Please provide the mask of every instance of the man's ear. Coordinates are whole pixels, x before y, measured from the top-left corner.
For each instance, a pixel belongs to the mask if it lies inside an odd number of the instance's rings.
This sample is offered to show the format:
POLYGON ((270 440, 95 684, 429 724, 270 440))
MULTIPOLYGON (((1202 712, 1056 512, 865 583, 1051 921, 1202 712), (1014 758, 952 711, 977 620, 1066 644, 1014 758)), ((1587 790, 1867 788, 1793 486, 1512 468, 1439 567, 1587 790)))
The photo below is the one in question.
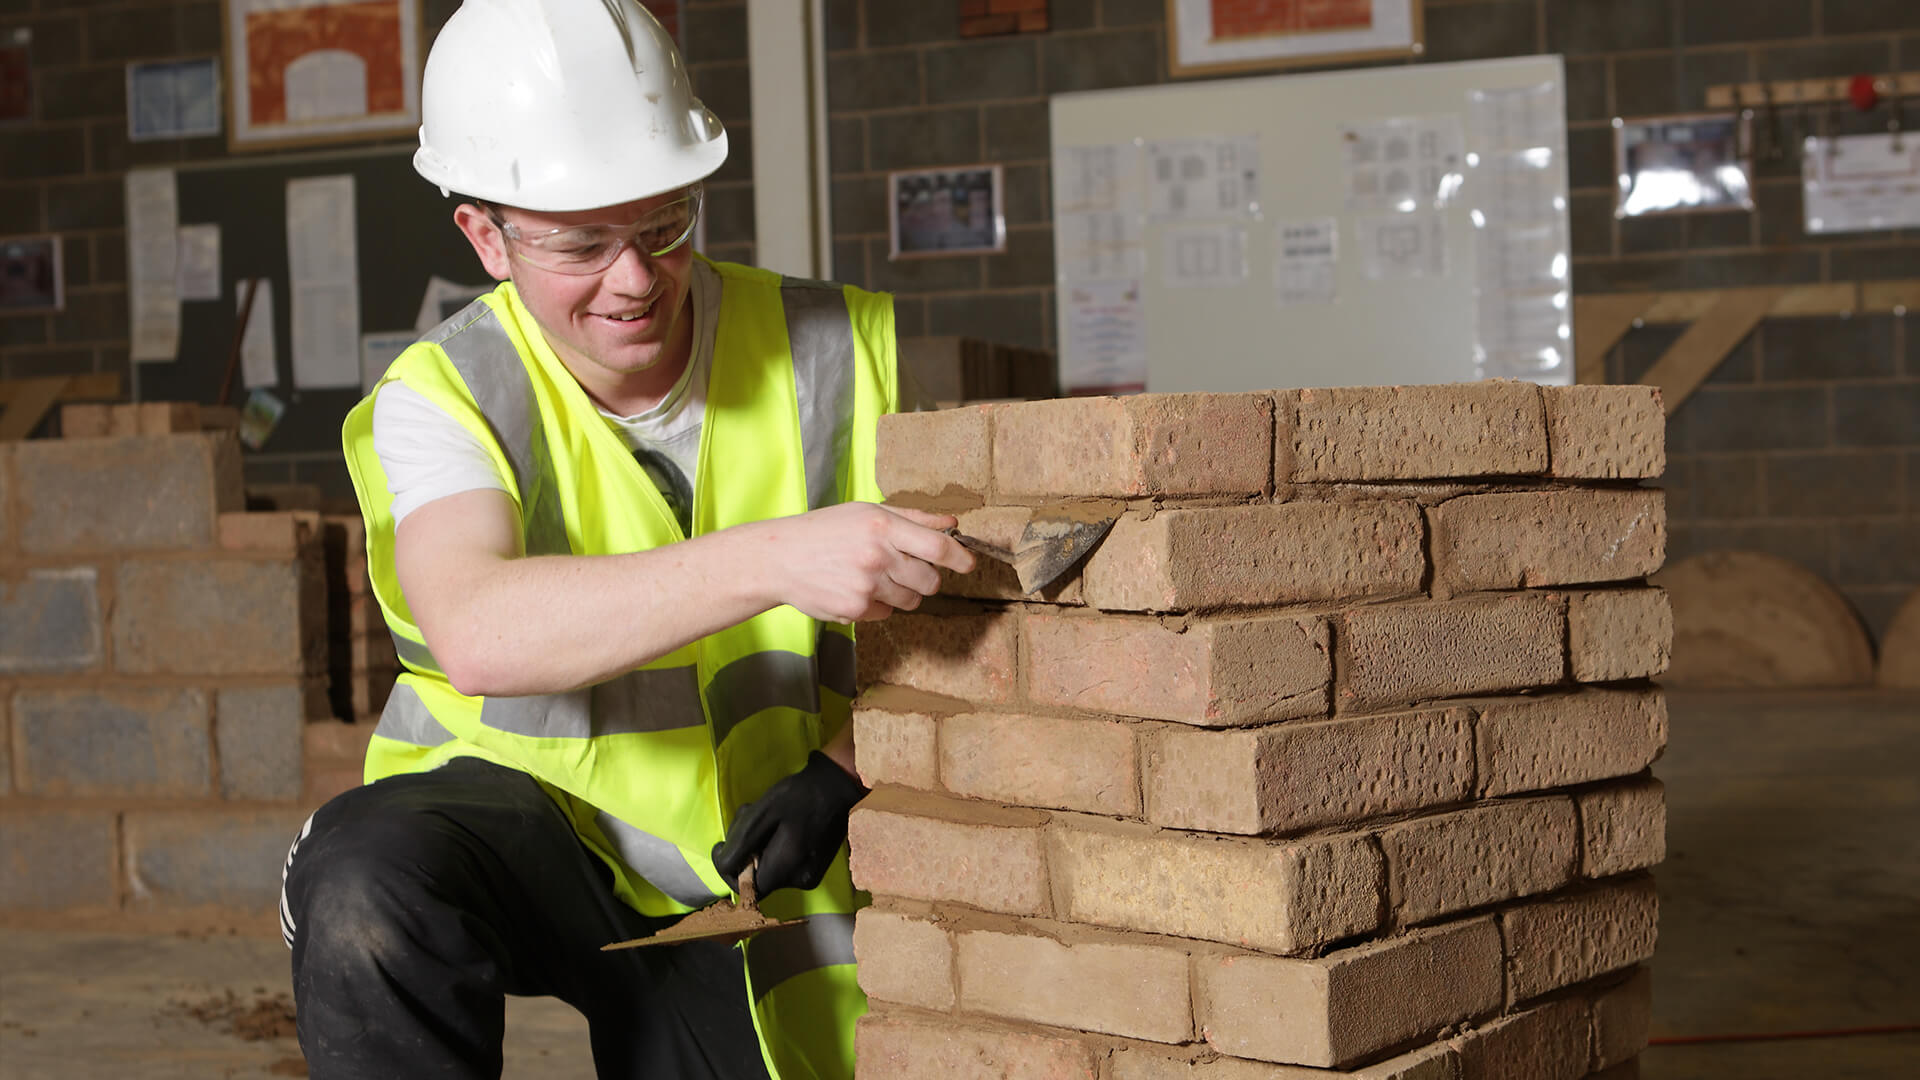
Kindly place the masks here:
POLYGON ((462 203, 454 210, 454 219, 476 253, 486 271, 495 279, 503 281, 511 278, 511 265, 503 237, 499 229, 485 213, 471 203, 462 203))

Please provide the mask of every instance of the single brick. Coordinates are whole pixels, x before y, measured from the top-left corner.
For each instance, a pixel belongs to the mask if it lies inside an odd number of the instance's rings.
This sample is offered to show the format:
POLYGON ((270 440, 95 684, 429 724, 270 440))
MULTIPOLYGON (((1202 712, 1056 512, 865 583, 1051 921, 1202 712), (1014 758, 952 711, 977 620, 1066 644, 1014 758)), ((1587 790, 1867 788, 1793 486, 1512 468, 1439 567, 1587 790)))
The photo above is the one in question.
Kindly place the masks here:
POLYGON ((311 559, 267 559, 218 557, 201 559, 129 560, 120 563, 112 622, 114 662, 118 671, 135 674, 292 675, 323 672, 326 662, 325 592, 319 564, 311 559))
POLYGON ((112 432, 112 405, 100 403, 74 403, 62 405, 60 411, 60 433, 62 438, 97 438, 106 437, 112 432))
POLYGON ((1016 691, 1017 623, 1012 614, 966 615, 940 615, 897 613, 884 620, 863 624, 857 639, 858 665, 861 683, 903 686, 982 704, 997 704, 1011 701, 1016 691))
POLYGON ((240 510, 244 503, 239 445, 232 433, 94 439, 27 441, 15 448, 17 499, 22 511, 19 542, 27 553, 64 555, 85 551, 115 551, 212 547, 216 543, 218 514, 240 510))
POLYGON ((1595 1064, 1597 1068, 1609 1068, 1629 1061, 1648 1047, 1651 1023, 1652 983, 1651 971, 1640 966, 1626 981, 1593 996, 1591 1000, 1595 1064))
POLYGON ((62 911, 77 908, 112 908, 118 904, 117 869, 119 861, 116 812, 0 806, 0 911, 17 910, 62 911))
POLYGON ((1223 1054, 1277 1063, 1344 1068, 1394 1046, 1403 1045, 1469 1019, 1500 1012, 1504 998, 1500 931, 1491 916, 1409 933, 1308 959, 1240 955, 1198 958, 1195 963, 1197 1017, 1208 1043, 1223 1054))
POLYGON ((303 758, 309 761, 337 761, 358 763, 364 760, 375 726, 329 718, 318 720, 312 720, 303 727, 303 758))
POLYGON ((1582 831, 1582 874, 1588 878, 1599 878, 1655 866, 1666 859, 1664 784, 1654 777, 1647 777, 1575 795, 1582 831))
POLYGON ((1067 908, 1063 919, 1110 927, 1217 941, 1283 954, 1299 952, 1378 927, 1382 879, 1381 855, 1364 835, 1332 835, 1279 843, 1139 831, 1098 832, 1075 828, 1055 828, 1049 864, 1067 908))
POLYGON ((1639 385, 1579 385, 1542 387, 1553 477, 1597 479, 1645 479, 1661 476, 1665 466, 1666 419, 1659 387, 1639 385))
POLYGON ((1655 587, 1582 591, 1568 594, 1569 659, 1573 678, 1583 683, 1654 677, 1668 670, 1673 636, 1673 611, 1664 589, 1655 587))
POLYGON ((321 529, 320 514, 310 511, 221 513, 218 523, 220 547, 229 550, 271 551, 292 554, 319 541, 321 529))
POLYGON ((934 922, 869 907, 857 912, 853 942, 857 963, 857 978, 862 990, 872 998, 940 1011, 952 1010, 954 998, 952 944, 946 931, 934 922))
POLYGON ((1545 473, 1549 466, 1545 413, 1538 387, 1530 382, 1492 381, 1466 384, 1312 389, 1298 391, 1296 409, 1294 479, 1303 482, 1392 480, 1476 476, 1530 476, 1545 473))
POLYGON ((98 570, 91 566, 59 569, 29 569, 16 581, 0 580, 0 674, 35 674, 83 671, 99 667, 103 660, 102 614, 98 594, 98 570))
POLYGON ((888 784, 926 791, 939 791, 936 722, 933 716, 924 713, 878 708, 863 704, 856 706, 853 715, 856 766, 862 780, 869 787, 888 784))
POLYGON ((1177 630, 1154 618, 1116 616, 1030 615, 1026 621, 1025 666, 1029 698, 1037 703, 1216 727, 1325 715, 1331 669, 1327 623, 1319 617, 1286 615, 1196 620, 1177 630))
POLYGON ((1658 902, 1652 878, 1641 876, 1620 883, 1507 908, 1499 913, 1507 960, 1509 1005, 1516 1004, 1638 963, 1652 957, 1657 938, 1658 902))
POLYGON ((1112 1051, 1105 1080, 1460 1080, 1456 1051, 1447 1043, 1433 1043, 1368 1067, 1336 1073, 1318 1069, 1280 1065, 1215 1056, 1195 1058, 1190 1051, 1160 1051, 1141 1046, 1127 1046, 1112 1051))
POLYGON ((240 800, 295 801, 302 796, 304 735, 309 719, 331 719, 310 715, 311 701, 306 686, 297 680, 268 686, 222 688, 216 692, 213 730, 219 761, 219 792, 223 798, 240 800))
POLYGON ((1574 1080, 1586 1076, 1590 1060, 1588 1008, 1583 1000, 1562 1000, 1492 1022, 1452 1041, 1460 1056, 1461 1080, 1574 1080))
POLYGON ((1479 795, 1489 797, 1547 789, 1636 774, 1658 758, 1667 740, 1668 718, 1665 696, 1660 690, 1587 690, 1574 693, 1498 700, 1480 706, 1475 733, 1479 795))
POLYGON ((1271 396, 1266 394, 1183 393, 1122 397, 1052 399, 1001 406, 994 421, 993 450, 994 489, 997 498, 1015 498, 1255 496, 1269 487, 1273 431, 1271 396))
POLYGON ((1666 528, 1664 492, 1656 489, 1600 490, 1555 490, 1464 495, 1430 509, 1436 588, 1456 593, 1640 579, 1660 569, 1665 557, 1666 528))
POLYGON ((860 1076, 905 1080, 1093 1080, 1102 1051, 1087 1043, 1059 1034, 1044 1034, 975 1022, 964 1024, 935 1017, 910 1017, 875 1009, 859 1019, 856 1031, 856 1052, 860 1076))
POLYGON ((1338 703, 1340 711, 1364 711, 1436 699, 1527 688, 1559 682, 1564 674, 1564 600, 1548 593, 1378 605, 1346 611, 1335 637, 1340 649, 1338 703))
POLYGON ((200 408, 196 402, 157 401, 114 406, 116 429, 130 422, 135 433, 148 436, 193 433, 201 431, 200 408), (128 415, 131 421, 122 421, 117 418, 122 414, 128 415))
POLYGON ((209 711, 206 694, 196 689, 147 689, 105 688, 86 690, 17 691, 12 704, 17 777, 21 794, 56 797, 197 797, 212 793, 209 711))
POLYGON ((1164 827, 1239 834, 1284 833, 1471 799, 1474 764, 1471 712, 1462 709, 1402 713, 1314 723, 1284 724, 1247 731, 1191 731, 1178 728, 1157 728, 1145 741, 1145 792, 1147 820, 1164 827))
POLYGON ((279 903, 282 869, 290 846, 307 816, 305 809, 268 810, 221 808, 142 811, 129 811, 125 816, 127 876, 130 905, 136 908, 183 908, 214 906, 233 910, 263 912, 275 909, 279 903))
POLYGON ((1084 1031, 1098 1032, 1168 1043, 1190 1041, 1194 1031, 1186 952, 1158 945, 1083 943, 1067 945, 1046 937, 984 931, 956 933, 956 963, 959 975, 959 1007, 969 1012, 1084 1031))
MULTIPOLYGON (((977 552, 975 570, 965 575, 941 568, 941 592, 948 595, 980 599, 1012 600, 1035 599, 1021 590, 1017 574, 1011 564, 977 552)), ((1026 527, 1034 512, 1033 508, 1020 506, 994 506, 957 511, 957 533, 1013 553, 1020 548, 1026 527)), ((1038 598, 1054 604, 1082 604, 1082 574, 1069 572, 1039 591, 1038 598)))
POLYGON ((1409 502, 1302 502, 1163 511, 1146 518, 1123 517, 1086 562, 1082 595, 1089 605, 1107 610, 1168 611, 1400 597, 1419 593, 1426 569, 1425 532, 1418 508, 1409 502))
POLYGON ((1044 826, 1050 818, 1042 812, 997 807, 884 788, 873 793, 854 809, 849 822, 850 865, 855 883, 868 892, 907 899, 955 902, 993 911, 1030 915, 1047 914, 1050 908, 1044 826))
POLYGON ((1128 724, 1102 720, 972 712, 947 718, 938 725, 940 778, 946 789, 963 796, 1022 806, 1074 810, 1118 816, 1140 816, 1140 797, 1133 732, 1128 724))
POLYGON ((882 493, 889 499, 906 496, 985 498, 991 488, 991 410, 985 406, 886 415, 880 418, 876 438, 876 479, 882 493))
POLYGON ((1578 829, 1572 801, 1562 797, 1495 802, 1389 826, 1378 834, 1387 861, 1396 916, 1402 925, 1424 922, 1440 916, 1488 904, 1550 891, 1570 882, 1577 857, 1578 829))

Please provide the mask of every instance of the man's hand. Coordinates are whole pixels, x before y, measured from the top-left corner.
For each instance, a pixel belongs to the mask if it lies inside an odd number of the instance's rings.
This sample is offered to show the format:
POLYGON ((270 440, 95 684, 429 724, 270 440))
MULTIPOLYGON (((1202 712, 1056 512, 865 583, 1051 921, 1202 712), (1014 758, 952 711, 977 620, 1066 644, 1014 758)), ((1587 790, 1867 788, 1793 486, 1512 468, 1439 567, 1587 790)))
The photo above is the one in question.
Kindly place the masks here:
POLYGON ((749 526, 766 547, 763 565, 774 568, 774 602, 792 605, 813 618, 837 623, 882 619, 896 610, 911 610, 939 590, 939 567, 963 573, 972 571, 975 557, 944 531, 957 524, 953 517, 905 508, 855 502, 749 526))
POLYGON ((846 838, 850 809, 867 794, 867 788, 832 759, 815 750, 802 770, 775 783, 762 797, 740 811, 722 844, 716 845, 712 856, 715 868, 730 883, 735 881, 757 856, 754 884, 758 896, 783 888, 812 889, 819 884, 846 838))

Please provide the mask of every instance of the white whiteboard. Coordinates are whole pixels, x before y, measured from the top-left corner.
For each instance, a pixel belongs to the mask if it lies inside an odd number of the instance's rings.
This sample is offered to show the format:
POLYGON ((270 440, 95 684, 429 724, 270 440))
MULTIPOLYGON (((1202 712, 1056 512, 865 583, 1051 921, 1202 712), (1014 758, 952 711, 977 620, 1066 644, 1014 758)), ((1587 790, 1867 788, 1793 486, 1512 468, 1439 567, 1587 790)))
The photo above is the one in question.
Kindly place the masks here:
POLYGON ((1162 392, 1462 381, 1503 375, 1565 385, 1573 376, 1563 64, 1557 55, 1229 80, 1055 95, 1051 101, 1057 304, 1063 388, 1140 388, 1162 392), (1315 254, 1330 233, 1332 259, 1315 254))

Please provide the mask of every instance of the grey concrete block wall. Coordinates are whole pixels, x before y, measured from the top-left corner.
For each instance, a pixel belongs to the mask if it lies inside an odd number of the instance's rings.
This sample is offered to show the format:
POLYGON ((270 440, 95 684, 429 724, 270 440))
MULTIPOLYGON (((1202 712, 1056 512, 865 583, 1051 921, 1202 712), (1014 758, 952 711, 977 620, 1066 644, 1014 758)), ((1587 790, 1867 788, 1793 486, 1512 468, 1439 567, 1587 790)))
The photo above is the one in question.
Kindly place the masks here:
POLYGON ((85 671, 99 667, 104 659, 102 619, 97 568, 87 567, 53 569, 35 568, 26 570, 17 582, 0 579, 0 674, 37 674, 85 671))
POLYGON ((94 810, 52 811, 22 811, 0 807, 0 910, 56 911, 77 908, 110 908, 118 903, 118 820, 114 812, 94 810))
POLYGON ((308 714, 307 689, 297 680, 267 686, 222 688, 216 692, 213 726, 217 754, 220 797, 231 800, 292 801, 301 798, 304 766, 303 743, 308 714))
POLYGON ((214 907, 235 911, 268 912, 278 904, 281 869, 289 849, 308 812, 301 809, 261 809, 243 813, 226 809, 182 809, 178 810, 129 810, 124 816, 126 875, 129 906, 133 909, 214 907))
POLYGON ((13 450, 13 491, 20 550, 29 555, 69 557, 75 553, 215 547, 218 514, 245 508, 239 444, 232 432, 114 438, 30 440, 13 450))
POLYGON ((11 697, 10 710, 18 794, 49 798, 201 798, 212 793, 212 760, 208 696, 199 690, 166 688, 120 688, 91 690, 19 690, 11 697))

